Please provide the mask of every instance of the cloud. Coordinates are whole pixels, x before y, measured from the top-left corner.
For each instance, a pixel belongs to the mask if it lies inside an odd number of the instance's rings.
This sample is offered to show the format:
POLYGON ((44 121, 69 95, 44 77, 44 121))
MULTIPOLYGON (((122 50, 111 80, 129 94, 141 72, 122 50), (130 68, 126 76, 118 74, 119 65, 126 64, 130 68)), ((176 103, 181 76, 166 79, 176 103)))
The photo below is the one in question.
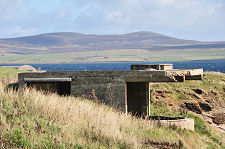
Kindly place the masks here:
POLYGON ((0 0, 0 24, 2 33, 1 37, 18 36, 22 34, 27 34, 28 35, 36 32, 41 33, 49 32, 66 31, 101 34, 118 34, 131 32, 135 31, 146 30, 157 32, 168 35, 187 39, 208 40, 225 40, 225 36, 223 32, 225 29, 225 2, 220 0, 170 0, 39 0, 38 2, 34 0, 0 0), (14 29, 10 35, 6 33, 10 29, 14 29))
POLYGON ((24 28, 20 26, 18 26, 14 28, 10 28, 6 30, 9 35, 15 35, 15 34, 19 36, 33 35, 38 34, 38 29, 36 28, 24 28))
POLYGON ((225 30, 225 2, 217 0, 213 1, 209 0, 142 0, 116 0, 112 1, 94 0, 85 0, 83 1, 73 0, 74 5, 81 6, 79 7, 91 6, 80 15, 77 19, 78 24, 76 28, 80 28, 84 27, 82 31, 97 33, 123 33, 135 31, 140 30, 148 30, 179 37, 189 39, 207 40, 225 40, 224 36, 218 28, 225 30), (209 36, 214 33, 217 39, 209 36), (87 25, 83 24, 88 24, 92 26, 91 28, 87 25))
POLYGON ((19 13, 18 13, 25 3, 26 0, 16 0, 12 1, 8 0, 0 0, 0 22, 13 20, 14 19, 19 18, 21 14, 19 13))

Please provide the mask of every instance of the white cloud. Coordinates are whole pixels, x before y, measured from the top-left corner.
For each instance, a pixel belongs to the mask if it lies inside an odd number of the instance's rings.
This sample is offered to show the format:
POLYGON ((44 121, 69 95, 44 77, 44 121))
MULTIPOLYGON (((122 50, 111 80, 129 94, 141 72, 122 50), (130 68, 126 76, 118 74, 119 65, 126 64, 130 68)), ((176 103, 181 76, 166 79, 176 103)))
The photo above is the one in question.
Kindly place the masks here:
POLYGON ((8 21, 19 18, 22 15, 18 12, 20 12, 21 6, 22 8, 26 0, 12 0, 14 1, 6 0, 0 0, 0 22, 7 21, 8 21))
MULTIPOLYGON (((207 0, 140 0, 116 0, 112 1, 94 0, 85 0, 81 2, 76 0, 74 0, 74 5, 78 5, 82 7, 89 5, 95 6, 90 8, 87 13, 82 14, 79 18, 80 25, 78 27, 83 24, 88 23, 94 26, 95 30, 86 26, 87 27, 83 30, 87 32, 102 33, 113 33, 130 32, 143 29, 148 30, 159 32, 173 36, 177 36, 182 38, 193 39, 207 40, 212 38, 206 34, 210 30, 215 33, 215 36, 218 36, 218 40, 222 36, 221 31, 215 28, 221 28, 225 29, 225 22, 223 21, 225 17, 225 2, 220 1, 216 0, 215 1, 207 0)), ((224 34, 223 40, 225 40, 225 36, 224 34)))
POLYGON ((24 28, 20 26, 16 26, 18 27, 8 29, 8 34, 11 35, 15 35, 15 34, 19 36, 34 35, 38 33, 38 29, 36 28, 24 28))
POLYGON ((109 12, 107 15, 107 19, 110 21, 112 21, 121 22, 123 17, 123 13, 120 11, 111 11, 113 12, 109 12))
MULTIPOLYGON (((46 32, 69 31, 88 33, 107 34, 117 34, 143 30, 147 30, 182 38, 204 40, 225 40, 225 34, 221 31, 225 30, 225 2, 221 0, 160 0, 61 0, 60 5, 58 0, 57 1, 51 0, 39 0, 39 3, 44 5, 47 1, 49 6, 52 2, 53 7, 47 11, 41 11, 41 6, 35 7, 33 10, 31 6, 27 7, 26 3, 31 3, 36 0, 0 0, 0 20, 1 32, 6 34, 0 36, 8 36, 5 30, 14 29, 14 35, 12 32, 11 36, 18 36, 18 35, 27 33, 28 34, 33 32, 31 31, 22 31, 28 29, 35 29, 41 33, 46 32), (40 7, 40 11, 35 11, 39 7, 40 7), (59 3, 56 6, 55 3, 59 3), (16 32, 16 28, 19 30, 16 32)), ((45 10, 49 7, 45 7, 45 10)))

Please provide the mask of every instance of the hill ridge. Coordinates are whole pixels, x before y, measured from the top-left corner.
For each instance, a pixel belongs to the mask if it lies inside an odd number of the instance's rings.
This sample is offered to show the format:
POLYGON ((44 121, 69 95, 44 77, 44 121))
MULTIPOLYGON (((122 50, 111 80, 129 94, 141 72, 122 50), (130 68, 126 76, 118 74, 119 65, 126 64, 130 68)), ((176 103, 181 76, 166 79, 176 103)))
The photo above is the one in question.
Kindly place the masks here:
MULTIPOLYGON (((210 44, 214 44, 216 48, 219 47, 215 45, 220 44, 220 47, 225 47, 225 42, 219 42, 221 43, 213 42, 203 42, 191 40, 186 40, 175 38, 152 32, 148 31, 142 31, 138 32, 134 32, 125 34, 116 35, 118 34, 110 35, 83 34, 82 33, 70 32, 64 32, 48 33, 30 36, 11 38, 0 39, 0 54, 11 54, 15 53, 24 54, 24 53, 29 54, 43 54, 71 52, 83 51, 81 52, 90 51, 115 50, 120 49, 143 49, 156 50, 171 49, 171 45, 174 49, 178 48, 179 50, 179 46, 184 46, 188 45, 188 48, 192 48, 192 45, 198 45, 198 48, 205 48, 210 44), (40 50, 44 48, 46 50, 40 50), (203 47, 200 45, 204 45, 203 47)), ((185 47, 180 48, 184 49, 185 47)))

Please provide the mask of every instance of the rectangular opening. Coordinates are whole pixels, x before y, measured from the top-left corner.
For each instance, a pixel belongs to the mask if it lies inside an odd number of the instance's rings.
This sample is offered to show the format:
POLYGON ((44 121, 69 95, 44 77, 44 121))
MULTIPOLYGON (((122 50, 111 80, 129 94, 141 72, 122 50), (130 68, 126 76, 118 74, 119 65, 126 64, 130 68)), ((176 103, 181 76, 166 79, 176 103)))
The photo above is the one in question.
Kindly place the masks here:
POLYGON ((34 82, 32 82, 27 83, 27 86, 32 88, 36 88, 34 89, 45 91, 46 93, 50 92, 51 93, 56 93, 60 95, 67 96, 71 94, 71 82, 34 82))
POLYGON ((149 83, 147 82, 127 82, 126 85, 126 94, 125 98, 126 108, 126 113, 130 113, 133 115, 140 117, 148 116, 149 110, 149 90, 149 83))
POLYGON ((185 75, 181 76, 175 76, 175 79, 179 82, 184 82, 185 80, 185 75))
POLYGON ((152 65, 153 70, 154 69, 158 69, 157 65, 152 65))

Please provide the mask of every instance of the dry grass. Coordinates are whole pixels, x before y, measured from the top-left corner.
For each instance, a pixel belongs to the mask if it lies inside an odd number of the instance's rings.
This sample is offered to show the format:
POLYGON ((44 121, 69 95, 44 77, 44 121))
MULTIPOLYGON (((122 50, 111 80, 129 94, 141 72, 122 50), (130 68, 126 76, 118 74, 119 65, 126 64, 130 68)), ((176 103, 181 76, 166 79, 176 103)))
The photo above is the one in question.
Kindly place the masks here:
POLYGON ((96 139, 97 142, 91 142, 96 144, 94 145, 102 145, 100 143, 104 143, 105 140, 98 140, 98 138, 87 138, 91 140, 85 140, 87 139, 85 135, 92 137, 92 135, 96 135, 104 137, 111 139, 108 145, 113 145, 114 143, 118 143, 129 142, 129 144, 135 145, 135 149, 139 145, 137 144, 141 144, 140 140, 131 133, 126 133, 125 129, 130 128, 135 129, 139 129, 143 127, 148 130, 151 130, 152 126, 149 122, 144 120, 133 118, 130 116, 125 116, 123 113, 117 112, 113 109, 103 105, 99 105, 95 103, 77 98, 69 97, 60 97, 54 94, 44 95, 39 92, 27 90, 24 92, 24 96, 28 97, 30 103, 32 112, 36 112, 40 108, 40 113, 42 117, 46 117, 51 120, 61 125, 63 125, 62 132, 72 132, 81 133, 81 137, 83 135, 84 138, 80 138, 80 133, 78 138, 74 137, 73 133, 67 135, 67 137, 73 139, 73 141, 78 142, 82 144, 86 141, 92 141, 96 139), (122 140, 118 142, 116 140, 122 140))
MULTIPOLYGON (((20 115, 26 114, 26 118, 30 116, 35 117, 35 120, 30 120, 29 124, 34 126, 34 131, 41 132, 37 134, 39 138, 43 137, 43 129, 45 129, 41 121, 36 119, 42 118, 40 119, 46 120, 50 123, 56 125, 59 129, 60 133, 54 136, 56 140, 59 140, 59 142, 75 142, 82 145, 87 146, 104 146, 109 147, 116 146, 120 147, 125 146, 129 147, 139 148, 143 143, 137 132, 134 132, 138 135, 134 135, 132 130, 138 130, 144 128, 150 131, 152 127, 150 121, 139 119, 124 115, 124 114, 104 105, 100 105, 90 101, 77 98, 69 97, 62 97, 55 94, 49 94, 47 95, 43 93, 35 91, 36 90, 25 89, 22 95, 12 90, 5 92, 4 85, 0 82, 1 108, 1 123, 3 128, 9 132, 13 132, 15 123, 14 122, 16 117, 19 117, 23 119, 20 115)), ((41 143, 35 138, 31 138, 35 141, 30 144, 37 144, 41 143)), ((20 127, 24 127, 24 125, 30 125, 26 123, 19 126, 20 127)))
MULTIPOLYGON (((140 119, 133 117, 130 115, 127 116, 123 113, 103 104, 99 104, 86 99, 70 97, 64 97, 53 94, 45 94, 39 91, 27 89, 21 94, 13 90, 6 91, 4 82, 11 82, 11 80, 0 82, 0 93, 1 105, 0 114, 1 118, 0 123, 0 128, 1 136, 0 138, 1 148, 145 148, 155 146, 148 142, 168 142, 176 145, 174 147, 197 148, 206 148, 209 141, 202 140, 198 133, 191 131, 181 130, 177 128, 166 128, 158 125, 148 120, 140 119)), ((218 144, 213 143, 214 147, 218 147, 218 144)))

